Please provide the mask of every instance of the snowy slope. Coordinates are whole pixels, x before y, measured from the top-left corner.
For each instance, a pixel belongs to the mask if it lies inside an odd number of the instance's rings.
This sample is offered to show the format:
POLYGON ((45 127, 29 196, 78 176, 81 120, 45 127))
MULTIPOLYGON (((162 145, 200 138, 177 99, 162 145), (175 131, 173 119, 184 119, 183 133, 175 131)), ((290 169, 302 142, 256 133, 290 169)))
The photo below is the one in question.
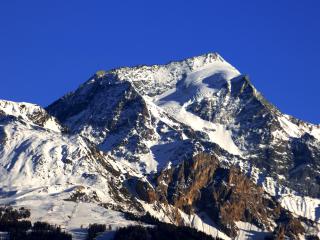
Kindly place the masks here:
POLYGON ((73 234, 74 239, 86 239, 86 230, 80 228, 81 224, 85 229, 89 224, 100 223, 111 225, 112 229, 136 223, 126 220, 122 212, 112 210, 113 207, 124 210, 132 208, 131 203, 127 203, 126 196, 121 193, 119 189, 126 176, 140 176, 126 166, 118 163, 108 156, 101 153, 87 140, 78 135, 67 134, 55 119, 47 114, 45 110, 38 106, 31 104, 1 101, 2 110, 0 117, 0 205, 9 204, 15 207, 25 207, 31 210, 31 221, 45 221, 59 225, 64 229, 73 234), (49 120, 39 122, 42 113, 49 120), (53 122, 54 128, 48 128, 47 121, 53 122), (98 206, 106 203, 108 207, 98 206))
POLYGON ((239 71, 224 60, 220 55, 214 53, 192 58, 179 62, 175 62, 162 66, 156 66, 127 69, 122 69, 116 70, 119 79, 132 81, 137 90, 146 98, 150 100, 166 112, 180 122, 189 126, 196 131, 201 131, 207 133, 211 141, 217 143, 226 150, 233 154, 242 154, 232 140, 231 133, 222 126, 218 124, 214 124, 201 118, 187 110, 188 106, 194 101, 199 101, 204 98, 207 98, 219 93, 220 89, 226 86, 230 89, 230 80, 240 75, 239 71), (157 93, 153 92, 157 89, 157 93))
MULTIPOLYGON (((1 191, 4 196, 10 193, 14 193, 15 198, 19 197, 20 192, 24 192, 27 189, 47 188, 52 189, 58 188, 60 192, 67 191, 75 196, 79 195, 86 201, 96 201, 122 207, 124 209, 131 206, 120 202, 126 198, 117 192, 126 176, 139 176, 135 172, 125 165, 120 164, 111 157, 106 155, 99 151, 86 139, 78 135, 69 134, 45 128, 35 124, 33 119, 25 118, 16 115, 2 114, 0 117, 0 173, 1 191), (114 193, 116 193, 117 201, 115 198, 114 193)), ((33 111, 34 105, 29 105, 31 109, 24 111, 28 113, 33 111)), ((50 190, 46 190, 45 195, 50 194, 50 190)), ((58 125, 57 129, 64 129, 58 125)), ((45 112, 42 108, 40 112, 45 112)))
POLYGON ((319 207, 320 205, 320 199, 316 199, 304 196, 298 196, 291 194, 287 195, 285 195, 281 197, 279 201, 281 202, 282 206, 298 216, 304 217, 311 220, 319 222, 320 216, 320 211, 319 207))
POLYGON ((0 123, 0 127, 5 137, 4 143, 0 145, 1 169, 1 174, 0 176, 2 184, 10 186, 19 186, 23 185, 32 187, 35 183, 37 185, 40 183, 33 181, 37 176, 43 185, 61 184, 67 182, 82 182, 81 174, 94 171, 94 164, 90 163, 89 159, 93 160, 90 150, 84 140, 78 136, 66 136, 60 133, 42 128, 19 119, 12 119, 6 116, 0 123))
POLYGON ((88 225, 94 223, 105 224, 115 230, 119 227, 123 227, 129 225, 138 224, 135 222, 126 220, 123 213, 102 207, 94 203, 68 201, 64 201, 71 196, 71 189, 64 189, 64 185, 54 185, 56 186, 42 187, 21 191, 15 195, 3 197, 4 193, 1 191, 2 197, 0 200, 0 205, 5 204, 10 204, 14 207, 18 208, 23 207, 27 208, 31 210, 31 215, 30 219, 32 222, 43 221, 58 225, 64 230, 71 233, 73 235, 73 239, 86 239, 86 229, 88 225))
POLYGON ((0 114, 4 114, 21 118, 27 121, 29 121, 46 129, 54 131, 59 132, 63 129, 54 117, 50 116, 44 109, 37 105, 32 104, 28 103, 18 103, 10 101, 0 100, 0 114))

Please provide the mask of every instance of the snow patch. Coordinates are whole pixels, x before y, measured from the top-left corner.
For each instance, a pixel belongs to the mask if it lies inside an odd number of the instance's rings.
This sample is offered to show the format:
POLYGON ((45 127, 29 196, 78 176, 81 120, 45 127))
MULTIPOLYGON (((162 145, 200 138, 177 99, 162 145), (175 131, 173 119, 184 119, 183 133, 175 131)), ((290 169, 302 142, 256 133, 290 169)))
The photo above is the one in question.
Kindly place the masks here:
POLYGON ((239 229, 239 232, 236 238, 234 239, 249 240, 263 240, 268 236, 272 236, 272 233, 269 232, 261 229, 252 224, 245 222, 238 221, 236 224, 239 229))
POLYGON ((292 195, 294 194, 283 195, 279 200, 279 201, 283 207, 293 213, 297 216, 301 216, 309 219, 315 221, 320 222, 320 199, 311 198, 311 197, 292 195))

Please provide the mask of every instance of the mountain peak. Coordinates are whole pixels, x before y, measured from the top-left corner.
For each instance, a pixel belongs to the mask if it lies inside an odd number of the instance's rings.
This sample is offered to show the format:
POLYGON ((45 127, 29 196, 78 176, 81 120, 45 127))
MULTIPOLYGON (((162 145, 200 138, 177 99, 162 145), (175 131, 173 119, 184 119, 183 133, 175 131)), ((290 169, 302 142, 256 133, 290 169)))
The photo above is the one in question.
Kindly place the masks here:
POLYGON ((160 66, 165 66, 169 67, 173 65, 180 65, 183 67, 187 66, 192 70, 196 70, 200 68, 202 68, 208 65, 215 63, 224 63, 228 64, 221 55, 220 55, 216 52, 210 52, 204 54, 186 58, 182 60, 168 62, 170 63, 163 65, 160 66))
POLYGON ((207 53, 200 55, 188 58, 182 61, 184 61, 192 63, 201 63, 203 65, 209 64, 216 61, 224 62, 225 60, 216 52, 211 52, 207 53))
POLYGON ((240 74, 238 70, 230 64, 220 55, 216 52, 211 52, 200 55, 186 58, 181 60, 177 60, 171 61, 165 64, 140 65, 132 66, 127 66, 113 69, 108 71, 102 70, 97 71, 94 75, 88 82, 91 83, 95 79, 104 78, 107 74, 116 75, 118 79, 123 80, 138 81, 145 80, 152 81, 156 80, 160 83, 163 81, 160 79, 179 79, 186 74, 200 70, 208 68, 213 68, 219 70, 219 69, 223 70, 228 69, 228 71, 236 72, 238 76, 240 74))
MULTIPOLYGON (((142 92, 153 95, 161 93, 166 90, 174 88, 177 83, 188 75, 198 72, 201 76, 213 74, 224 75, 227 79, 240 75, 240 72, 234 67, 226 61, 217 53, 209 53, 197 56, 178 61, 173 61, 166 64, 152 65, 141 65, 133 67, 124 67, 112 70, 107 73, 109 73, 116 76, 116 78, 122 81, 127 81, 134 82, 138 90, 143 88, 142 92), (203 74, 200 73, 201 70, 203 74)), ((99 78, 103 78, 106 74, 94 75, 99 78)))

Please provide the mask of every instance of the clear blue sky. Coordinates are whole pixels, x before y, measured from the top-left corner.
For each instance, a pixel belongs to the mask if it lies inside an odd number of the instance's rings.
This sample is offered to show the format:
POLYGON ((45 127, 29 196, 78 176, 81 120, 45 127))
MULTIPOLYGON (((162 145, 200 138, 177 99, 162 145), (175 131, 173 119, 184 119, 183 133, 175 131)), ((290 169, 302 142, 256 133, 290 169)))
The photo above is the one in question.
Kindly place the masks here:
POLYGON ((64 94, 74 89, 88 78, 97 70, 130 65, 163 63, 209 52, 216 51, 241 71, 250 75, 253 83, 267 98, 284 112, 315 123, 320 123, 320 60, 320 0, 314 0, 240 0, 167 0, 157 1, 147 0, 143 1, 137 0, 89 0, 0 0, 0 99, 31 102, 46 106, 64 94))

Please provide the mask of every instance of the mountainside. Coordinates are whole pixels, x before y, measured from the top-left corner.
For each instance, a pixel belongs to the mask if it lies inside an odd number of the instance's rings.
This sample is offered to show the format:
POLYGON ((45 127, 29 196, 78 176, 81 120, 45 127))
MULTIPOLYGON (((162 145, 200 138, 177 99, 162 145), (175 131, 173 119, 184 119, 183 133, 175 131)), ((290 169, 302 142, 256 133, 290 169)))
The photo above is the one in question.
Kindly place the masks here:
POLYGON ((0 101, 0 203, 31 207, 36 203, 43 209, 34 219, 47 219, 63 225, 71 231, 78 225, 106 221, 106 216, 117 216, 115 221, 125 225, 130 223, 121 212, 128 212, 138 215, 148 212, 160 220, 178 225, 186 225, 220 238, 261 239, 267 237, 299 239, 304 236, 317 234, 319 226, 320 182, 320 126, 304 122, 282 113, 256 90, 247 76, 242 74, 215 52, 164 65, 128 67, 98 72, 76 90, 64 96, 44 109, 32 104, 0 101), (86 223, 77 221, 79 204, 87 204, 87 209, 81 209, 82 214, 103 213, 86 223), (61 215, 62 210, 59 206, 67 203, 71 212, 69 221, 53 217, 53 212, 61 215))

